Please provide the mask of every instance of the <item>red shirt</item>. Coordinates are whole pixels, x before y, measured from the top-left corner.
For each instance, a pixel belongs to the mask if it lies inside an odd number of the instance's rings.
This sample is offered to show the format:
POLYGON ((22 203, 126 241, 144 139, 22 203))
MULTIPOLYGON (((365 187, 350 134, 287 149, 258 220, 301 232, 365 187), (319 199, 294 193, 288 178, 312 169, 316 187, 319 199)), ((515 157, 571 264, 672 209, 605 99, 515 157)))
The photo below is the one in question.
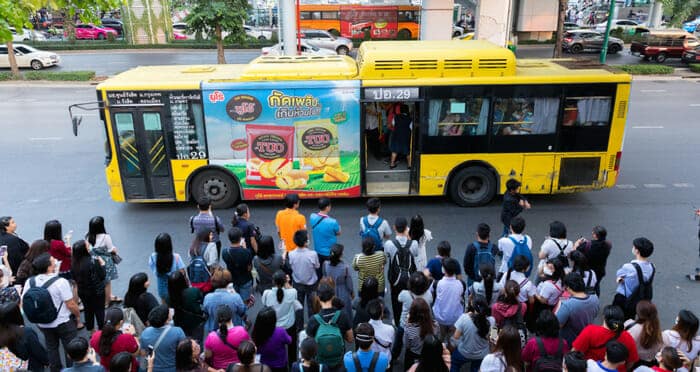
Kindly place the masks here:
POLYGON ((57 260, 62 261, 58 272, 63 272, 70 271, 71 267, 71 256, 72 252, 70 247, 66 245, 63 241, 59 240, 51 240, 50 244, 49 253, 53 257, 57 260))
MULTIPOLYGON (((105 356, 99 354, 99 347, 100 339, 102 331, 97 331, 92 336, 90 342, 91 346, 100 357, 100 363, 108 372, 111 359, 117 354, 125 351, 133 354, 138 351, 139 347, 138 343, 134 336, 124 333, 120 334, 112 344, 109 355, 105 356)), ((131 372, 138 372, 138 364, 136 358, 132 358, 132 363, 131 372)))
MULTIPOLYGON (((522 352, 522 358, 523 362, 528 363, 527 371, 530 372, 533 370, 535 362, 541 357, 538 345, 535 337, 531 337, 527 342, 522 352)), ((552 355, 557 352, 559 345, 559 338, 546 338, 542 337, 541 339, 547 354, 552 355)), ((560 355, 563 357, 569 350, 568 342, 562 338, 562 350, 560 355)))
MULTIPOLYGON (((609 341, 614 339, 615 333, 605 327, 597 325, 587 325, 573 342, 573 349, 583 352, 586 359, 598 361, 604 360, 606 351, 605 344, 609 341)), ((631 365, 639 360, 635 341, 627 331, 623 331, 617 339, 617 341, 623 344, 627 349, 629 354, 626 364, 631 365)), ((618 369, 619 372, 626 372, 626 365, 621 365, 618 369)))

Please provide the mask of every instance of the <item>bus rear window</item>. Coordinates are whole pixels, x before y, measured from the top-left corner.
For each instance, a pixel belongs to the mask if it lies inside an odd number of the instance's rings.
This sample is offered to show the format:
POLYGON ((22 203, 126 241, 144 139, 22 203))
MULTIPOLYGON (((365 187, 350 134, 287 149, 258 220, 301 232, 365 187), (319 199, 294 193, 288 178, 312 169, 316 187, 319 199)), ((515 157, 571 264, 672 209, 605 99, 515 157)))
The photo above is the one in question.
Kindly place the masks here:
POLYGON ((564 115, 562 122, 562 126, 579 126, 583 127, 594 126, 606 126, 610 124, 610 113, 612 97, 598 96, 600 97, 567 97, 565 102, 564 115))

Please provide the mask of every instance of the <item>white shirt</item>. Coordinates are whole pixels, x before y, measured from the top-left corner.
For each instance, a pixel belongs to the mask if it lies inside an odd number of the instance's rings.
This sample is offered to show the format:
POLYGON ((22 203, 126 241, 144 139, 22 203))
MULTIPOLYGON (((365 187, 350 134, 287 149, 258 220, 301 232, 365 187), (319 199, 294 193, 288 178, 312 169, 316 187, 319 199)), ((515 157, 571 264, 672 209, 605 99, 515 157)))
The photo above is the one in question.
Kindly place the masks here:
POLYGON ((536 289, 537 295, 544 298, 549 306, 554 306, 558 303, 559 299, 563 292, 562 284, 560 280, 554 282, 550 280, 546 280, 539 283, 536 289))
POLYGON ((504 372, 506 368, 506 363, 505 358, 501 352, 491 353, 487 355, 483 360, 479 370, 481 372, 504 372))
POLYGON ((608 369, 603 366, 601 362, 595 361, 591 359, 587 360, 587 367, 586 371, 589 372, 613 372, 617 370, 613 369, 608 369))
POLYGON ((418 254, 415 260, 416 266, 417 271, 423 271, 427 264, 426 243, 433 239, 431 231, 427 229, 424 229, 424 235, 419 239, 418 244, 418 254))
POLYGON ((97 247, 104 246, 106 247, 108 252, 112 252, 114 249, 113 243, 109 234, 97 234, 95 237, 95 243, 94 247, 96 248, 97 247))
MULTIPOLYGON (((386 219, 382 218, 383 220, 381 224, 379 225, 377 229, 383 241, 390 238, 392 234, 392 230, 389 224, 386 219)), ((367 221, 369 226, 373 225, 379 217, 369 214, 367 216, 367 221)), ((360 231, 364 232, 366 230, 365 225, 363 221, 364 217, 360 217, 360 231)))
POLYGON ((559 246, 558 248, 557 243, 564 249, 564 253, 567 257, 573 250, 573 243, 569 240, 565 239, 561 239, 547 238, 542 244, 540 250, 540 254, 544 253, 545 257, 539 261, 538 270, 541 269, 547 260, 557 257, 560 253, 559 246))
POLYGON ((303 308, 297 299, 297 291, 293 288, 287 288, 283 289, 284 293, 283 296, 282 303, 277 302, 277 287, 274 288, 265 290, 262 296, 262 302, 263 306, 270 306, 275 310, 277 317, 276 326, 287 329, 293 326, 295 322, 295 311, 303 308))
MULTIPOLYGON (((43 328, 54 328, 70 320, 71 313, 64 302, 73 299, 73 293, 70 284, 66 279, 58 278, 48 289, 55 307, 58 311, 58 316, 52 323, 37 324, 38 327, 43 328)), ((40 274, 35 277, 36 285, 37 287, 42 285, 47 281, 58 274, 40 274)), ((30 287, 31 278, 25 282, 24 288, 22 293, 25 295, 30 287)))
POLYGON ((366 129, 369 130, 377 129, 379 124, 379 116, 380 114, 376 107, 377 103, 372 103, 367 105, 366 106, 365 111, 366 115, 365 119, 366 129))
MULTIPOLYGON (((673 330, 666 330, 662 332, 662 339, 665 346, 670 346, 675 348, 681 351, 687 356, 689 360, 693 360, 697 357, 700 352, 700 336, 695 336, 691 342, 692 346, 692 350, 689 353, 687 342, 681 339, 677 331, 673 330)), ((679 372, 684 372, 688 369, 682 367, 677 370, 679 372)))
POLYGON ((405 327, 406 320, 412 303, 415 298, 421 298, 425 300, 428 305, 432 307, 433 299, 432 292, 430 288, 424 292, 426 293, 419 295, 414 294, 409 290, 403 290, 399 293, 398 297, 398 301, 402 304, 402 309, 400 319, 400 326, 405 327))
POLYGON ((374 335, 375 341, 371 346, 371 350, 383 353, 385 353, 388 357, 390 361, 392 358, 391 351, 394 339, 395 333, 394 327, 388 324, 384 323, 381 319, 375 320, 370 319, 369 324, 373 327, 374 331, 374 335))
POLYGON ((532 241, 531 237, 527 235, 517 234, 512 234, 507 237, 504 237, 498 240, 498 247, 501 252, 503 252, 503 256, 499 270, 499 272, 504 272, 504 273, 508 271, 508 263, 515 247, 513 243, 510 238, 511 236, 518 241, 520 241, 527 237, 527 244, 529 249, 532 250, 532 241))
MULTIPOLYGON (((534 297, 536 293, 536 288, 532 282, 522 273, 515 271, 511 272, 510 280, 514 281, 520 285, 520 292, 518 298, 521 303, 524 303, 528 301, 529 297, 534 297)), ((505 288, 507 273, 501 278, 500 285, 505 288)))

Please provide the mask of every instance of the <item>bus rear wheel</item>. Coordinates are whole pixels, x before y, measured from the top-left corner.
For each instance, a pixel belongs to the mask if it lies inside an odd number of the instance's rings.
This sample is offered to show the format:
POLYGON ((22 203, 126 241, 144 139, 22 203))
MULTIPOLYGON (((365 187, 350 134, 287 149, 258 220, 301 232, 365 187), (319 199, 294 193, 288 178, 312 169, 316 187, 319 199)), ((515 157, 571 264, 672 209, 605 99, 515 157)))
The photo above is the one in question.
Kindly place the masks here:
POLYGON ((191 184, 191 195, 195 200, 199 200, 204 197, 210 198, 213 208, 228 208, 233 206, 239 198, 239 192, 237 184, 231 176, 219 170, 210 169, 204 171, 195 177, 191 184))
POLYGON ((411 36, 411 32, 407 29, 403 29, 399 31, 397 35, 397 39, 402 40, 410 40, 412 35, 411 36))
POLYGON ((461 207, 470 207, 484 205, 491 201, 495 195, 496 191, 496 179, 492 172, 482 167, 477 166, 473 166, 459 170, 455 176, 451 180, 449 186, 449 194, 452 200, 461 207))

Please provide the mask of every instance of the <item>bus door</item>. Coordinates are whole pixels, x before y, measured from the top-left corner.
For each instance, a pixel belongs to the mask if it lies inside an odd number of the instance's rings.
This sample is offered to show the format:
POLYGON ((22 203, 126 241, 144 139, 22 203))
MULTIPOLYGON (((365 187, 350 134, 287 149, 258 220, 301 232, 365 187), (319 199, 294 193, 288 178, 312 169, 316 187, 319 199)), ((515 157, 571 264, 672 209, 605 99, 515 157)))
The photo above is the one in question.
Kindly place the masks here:
POLYGON ((417 87, 413 88, 393 87, 391 88, 364 88, 362 104, 362 114, 364 133, 362 142, 363 149, 361 158, 364 172, 363 177, 363 192, 367 195, 406 195, 418 193, 417 175, 418 161, 418 148, 420 113, 419 91, 417 87), (411 130, 407 133, 403 132, 399 134, 401 143, 394 145, 407 153, 397 154, 395 167, 391 167, 392 149, 392 144, 398 137, 396 132, 389 130, 390 122, 400 109, 401 103, 408 108, 408 115, 411 120, 411 130), (375 136, 379 134, 379 142, 375 136), (376 124, 377 130, 372 129, 376 124))
POLYGON ((164 116, 162 111, 154 109, 143 110, 113 111, 112 116, 113 130, 116 135, 119 166, 126 200, 130 201, 142 199, 175 200, 172 174, 166 148, 166 142, 163 120, 164 116))

